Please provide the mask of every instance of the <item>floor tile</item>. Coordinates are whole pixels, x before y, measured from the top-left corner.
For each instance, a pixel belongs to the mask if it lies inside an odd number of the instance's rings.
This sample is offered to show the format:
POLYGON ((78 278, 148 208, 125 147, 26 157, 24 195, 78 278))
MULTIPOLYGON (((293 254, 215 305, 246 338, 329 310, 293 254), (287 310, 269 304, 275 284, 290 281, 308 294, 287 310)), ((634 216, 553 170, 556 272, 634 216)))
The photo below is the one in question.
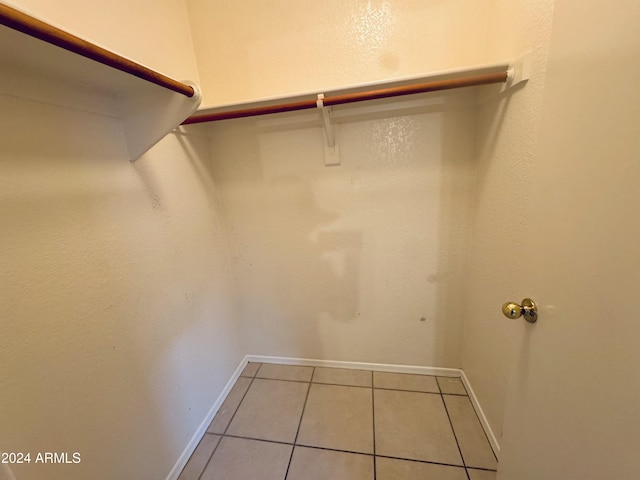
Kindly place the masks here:
POLYGON ((205 434, 178 478, 178 480, 198 480, 201 474, 204 470, 213 452, 220 441, 221 437, 217 435, 205 434))
POLYGON ((260 363, 250 362, 248 362, 241 374, 242 377, 254 377, 256 374, 261 365, 260 363))
POLYGON ((240 377, 227 396, 219 410, 207 430, 207 432, 214 433, 223 434, 248 388, 251 383, 251 379, 240 377))
POLYGON ((228 437, 224 437, 203 474, 200 480, 284 480, 291 452, 293 446, 269 442, 228 437))
POLYGON ((373 453, 373 423, 372 390, 367 388, 316 384, 312 384, 302 420, 297 444, 366 453, 373 453))
POLYGON ((372 387, 372 371, 332 368, 316 367, 314 373, 312 381, 315 383, 330 384, 351 386, 372 387))
POLYGON ((465 388, 460 378, 448 377, 437 377, 437 381, 440 389, 443 394, 448 394, 467 395, 465 388))
POLYGON ((309 382, 311 379, 314 367, 286 365, 268 364, 262 363, 256 375, 257 378, 261 378, 281 380, 300 381, 309 382))
POLYGON ((389 373, 383 372, 374 372, 373 379, 374 388, 380 388, 398 390, 438 393, 440 392, 436 380, 434 376, 406 374, 389 373))
POLYGON ((372 456, 342 452, 301 447, 296 446, 293 455, 288 475, 286 480, 374 480, 374 461, 372 456))
POLYGON ((227 431, 231 435, 294 443, 309 384, 305 383, 272 380, 254 379, 252 384, 247 393, 227 431))
POLYGON ((495 480, 497 473, 493 471, 486 471, 482 470, 468 469, 469 476, 470 480, 495 480))
POLYGON ((400 460, 376 457, 376 480, 402 480, 406 479, 411 480, 425 479, 442 480, 467 480, 467 476, 463 467, 455 467, 404 460, 400 460))
POLYGON ((492 450, 471 403, 468 397, 459 396, 443 395, 451 421, 466 465, 471 467, 475 467, 491 469, 496 469, 497 462, 492 450))
POLYGON ((374 389, 375 423, 375 431, 376 453, 380 455, 458 465, 463 465, 441 396, 433 394, 374 389))

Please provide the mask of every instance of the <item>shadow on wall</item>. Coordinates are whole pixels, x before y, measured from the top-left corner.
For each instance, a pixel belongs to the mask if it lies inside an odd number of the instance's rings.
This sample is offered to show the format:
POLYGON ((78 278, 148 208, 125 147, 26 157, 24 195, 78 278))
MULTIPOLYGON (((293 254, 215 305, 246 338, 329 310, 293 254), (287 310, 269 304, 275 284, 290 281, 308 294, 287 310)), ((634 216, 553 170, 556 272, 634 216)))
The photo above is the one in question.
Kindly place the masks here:
MULTIPOLYGON (((271 265, 273 275, 270 279, 277 288, 273 291, 275 299, 285 312, 289 312, 290 320, 307 318, 311 324, 311 319, 324 318, 334 322, 348 322, 357 316, 359 259, 362 242, 362 233, 355 231, 331 230, 331 225, 338 220, 339 214, 325 212, 315 204, 312 184, 303 178, 282 176, 271 182, 268 188, 274 192, 270 206, 278 212, 271 224, 270 249, 273 253, 271 265), (298 288, 304 284, 308 288, 298 288)), ((311 348, 307 341, 303 348, 323 354, 319 348, 311 348)), ((310 334, 302 338, 312 338, 310 334)))
POLYGON ((358 315, 360 258, 362 246, 362 233, 352 228, 345 228, 340 225, 340 214, 334 212, 329 202, 318 205, 323 199, 319 182, 332 182, 332 174, 314 148, 324 132, 302 125, 277 127, 267 118, 221 122, 211 125, 213 158, 212 175, 220 189, 225 218, 228 224, 240 313, 248 340, 250 353, 283 356, 326 358, 325 342, 320 333, 319 321, 336 325, 352 322, 358 315))
POLYGON ((475 95, 428 95, 421 100, 376 102, 376 106, 345 107, 346 115, 335 115, 342 160, 339 167, 323 166, 323 132, 316 112, 274 115, 269 117, 211 123, 213 161, 212 174, 219 188, 229 232, 241 314, 250 353, 343 360, 458 367, 460 362, 462 310, 460 300, 464 296, 473 193, 475 122, 475 95))

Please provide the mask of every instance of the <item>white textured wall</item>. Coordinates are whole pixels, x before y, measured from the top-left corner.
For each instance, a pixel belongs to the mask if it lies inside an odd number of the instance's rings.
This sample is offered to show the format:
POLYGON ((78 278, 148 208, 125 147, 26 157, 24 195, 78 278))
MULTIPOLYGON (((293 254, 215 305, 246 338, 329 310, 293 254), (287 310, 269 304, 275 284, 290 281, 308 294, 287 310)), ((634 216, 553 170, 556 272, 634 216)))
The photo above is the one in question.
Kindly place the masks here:
POLYGON ((487 15, 487 0, 324 0, 320 2, 309 0, 278 0, 274 1, 244 0, 235 1, 187 0, 194 42, 204 92, 203 107, 276 96, 317 91, 363 82, 416 74, 480 63, 487 15))
POLYGON ((487 32, 486 61, 518 57, 522 52, 531 51, 531 77, 527 84, 501 95, 484 95, 478 115, 477 172, 473 237, 470 253, 469 276, 465 315, 462 366, 471 382, 492 428, 499 440, 501 435, 509 373, 512 368, 517 326, 502 316, 500 308, 505 301, 519 301, 530 293, 518 289, 526 265, 525 240, 529 233, 526 229, 529 202, 536 197, 525 188, 534 168, 534 158, 540 125, 540 116, 553 8, 553 0, 535 0, 509 1, 493 0, 487 32))
MULTIPOLYGON (((364 113, 339 125, 342 166, 329 168, 323 166, 323 133, 316 113, 291 115, 288 127, 278 120, 258 119, 212 124, 215 175, 230 227, 241 314, 251 353, 427 365, 460 366, 461 310, 463 305, 473 177, 475 133, 474 97, 463 112, 433 105, 422 113, 364 113)), ((199 63, 206 105, 218 104, 335 87, 482 63, 488 2, 466 1, 441 2, 393 1, 267 2, 210 2, 188 1, 196 54, 199 63)))
MULTIPOLYGON (((10 92, 1 92, 0 97, 0 317, 0 450, 19 452, 81 452, 80 465, 14 466, 19 480, 150 479, 165 478, 245 353, 239 338, 229 260, 213 183, 205 167, 210 152, 207 136, 171 134, 135 164, 128 162, 120 122, 111 118, 14 97, 10 92)), ((92 23, 120 24, 110 32, 114 45, 126 38, 134 50, 143 41, 153 50, 155 41, 175 35, 174 41, 188 43, 178 30, 151 30, 142 11, 135 20, 127 15, 144 5, 140 2, 122 11, 116 4, 92 5, 92 23), (134 25, 146 30, 143 36, 129 28, 134 25)), ((59 24, 80 27, 74 8, 67 6, 58 13, 59 24)), ((182 78, 183 61, 165 58, 163 70, 182 78)), ((174 9, 154 4, 154 14, 175 23, 174 9)), ((53 2, 28 2, 32 11, 47 13, 53 2)), ((131 54, 149 65, 155 59, 131 54)), ((203 133, 204 128, 190 128, 191 134, 203 133)))
POLYGON ((251 353, 327 359, 455 367, 460 365, 461 301, 463 295, 471 210, 475 131, 474 96, 456 102, 454 97, 441 97, 463 107, 449 107, 436 103, 412 113, 363 114, 338 125, 341 166, 325 167, 323 157, 324 136, 316 113, 221 122, 211 125, 215 177, 230 227, 240 312, 251 353))

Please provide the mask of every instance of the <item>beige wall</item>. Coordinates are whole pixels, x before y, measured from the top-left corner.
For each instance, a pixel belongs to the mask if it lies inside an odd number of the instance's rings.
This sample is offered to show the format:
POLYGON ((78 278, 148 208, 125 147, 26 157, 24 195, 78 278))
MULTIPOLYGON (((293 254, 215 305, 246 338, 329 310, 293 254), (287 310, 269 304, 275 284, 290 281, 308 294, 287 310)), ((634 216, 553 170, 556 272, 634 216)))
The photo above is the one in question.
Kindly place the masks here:
POLYGON ((339 360, 451 367, 460 367, 461 314, 471 217, 475 130, 475 95, 433 97, 412 111, 402 111, 402 102, 392 104, 396 110, 376 117, 368 107, 343 108, 338 128, 341 166, 325 167, 323 155, 324 136, 316 113, 215 123, 211 126, 214 173, 231 233, 232 254, 241 315, 250 353, 339 360))
MULTIPOLYGON (((165 479, 245 353, 239 338, 228 255, 215 189, 205 167, 210 147, 204 129, 192 128, 188 134, 171 134, 135 164, 128 162, 120 123, 116 119, 16 97, 10 91, 0 93, 0 305, 0 450, 20 452, 81 452, 82 464, 70 466, 15 465, 17 479, 165 479)), ((153 64, 178 77, 193 76, 192 67, 158 52, 146 57, 141 42, 151 51, 170 39, 188 45, 183 29, 153 29, 143 11, 152 4, 108 2, 100 8, 92 4, 90 16, 97 32, 112 34, 98 39, 147 64, 153 64), (144 36, 132 31, 134 26, 145 30, 144 36)), ((56 13, 58 23, 79 31, 83 24, 70 5, 56 13)), ((173 25, 177 3, 153 4, 154 17, 173 25)), ((53 2, 24 2, 32 11, 53 14, 53 2)))
POLYGON ((640 3, 630 0, 616 2, 616 9, 604 0, 593 0, 578 3, 556 2, 538 150, 530 186, 537 194, 530 208, 529 227, 535 234, 526 237, 527 260, 536 267, 517 282, 540 304, 540 320, 531 328, 517 324, 517 353, 507 396, 503 454, 498 478, 504 480, 638 478, 640 471, 640 408, 640 348, 640 329, 635 301, 640 283, 640 247, 639 138, 640 96, 635 92, 640 81, 640 38, 636 33, 640 17, 640 3))
POLYGON ((418 74, 480 63, 487 15, 487 1, 469 0, 325 0, 317 2, 309 0, 231 1, 188 0, 195 49, 204 92, 203 107, 276 96, 312 92, 364 82, 418 74))
POLYGON ((532 174, 536 149, 553 8, 552 0, 529 1, 496 0, 492 2, 487 32, 486 59, 490 61, 502 58, 516 58, 526 51, 531 51, 531 77, 525 86, 517 87, 502 95, 483 95, 478 113, 477 164, 476 194, 465 313, 462 365, 477 395, 494 433, 499 441, 501 437, 508 377, 513 364, 513 350, 516 328, 501 315, 500 306, 507 301, 519 301, 529 294, 518 289, 519 279, 524 275, 522 265, 526 260, 524 251, 528 205, 532 198, 527 191, 526 185, 532 174))

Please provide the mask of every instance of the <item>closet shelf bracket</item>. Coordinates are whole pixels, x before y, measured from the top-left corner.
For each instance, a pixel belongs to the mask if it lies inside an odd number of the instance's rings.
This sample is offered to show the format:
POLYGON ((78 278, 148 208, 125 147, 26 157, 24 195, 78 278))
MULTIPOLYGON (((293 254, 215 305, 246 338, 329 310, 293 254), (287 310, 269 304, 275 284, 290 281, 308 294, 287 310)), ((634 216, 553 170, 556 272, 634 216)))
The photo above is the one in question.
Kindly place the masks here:
POLYGON ((0 1, 0 92, 11 96, 103 115, 117 120, 121 123, 128 156, 131 161, 135 161, 196 111, 201 101, 200 89, 192 82, 180 82, 122 56, 4 4, 0 1))
POLYGON ((320 112, 322 118, 325 136, 324 151, 324 158, 325 166, 336 166, 340 165, 340 161, 339 150, 336 135, 336 131, 331 121, 332 109, 324 105, 324 94, 318 94, 317 96, 316 105, 320 112))

